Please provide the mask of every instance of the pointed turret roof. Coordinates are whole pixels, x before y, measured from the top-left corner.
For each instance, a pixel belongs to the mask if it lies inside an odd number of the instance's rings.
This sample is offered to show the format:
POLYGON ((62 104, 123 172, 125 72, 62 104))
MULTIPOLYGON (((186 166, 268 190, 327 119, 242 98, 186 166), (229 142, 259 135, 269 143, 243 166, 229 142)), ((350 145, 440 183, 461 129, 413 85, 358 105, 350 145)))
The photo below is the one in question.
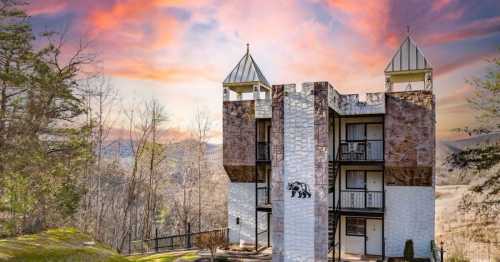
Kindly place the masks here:
POLYGON ((386 73, 402 71, 419 70, 431 70, 432 68, 431 64, 425 57, 421 50, 418 47, 409 34, 402 43, 389 63, 386 67, 385 70, 386 73))
POLYGON ((245 55, 241 59, 231 72, 225 79, 223 83, 224 85, 241 84, 256 82, 260 82, 264 85, 270 87, 269 83, 263 74, 255 61, 249 52, 249 48, 247 44, 247 51, 245 55))

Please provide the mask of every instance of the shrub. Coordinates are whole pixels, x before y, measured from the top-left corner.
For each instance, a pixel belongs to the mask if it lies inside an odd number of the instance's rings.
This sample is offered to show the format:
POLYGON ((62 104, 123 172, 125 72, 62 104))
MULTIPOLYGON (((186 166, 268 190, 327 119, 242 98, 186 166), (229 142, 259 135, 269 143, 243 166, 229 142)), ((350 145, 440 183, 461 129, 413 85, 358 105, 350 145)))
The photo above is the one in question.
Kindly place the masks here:
POLYGON ((430 248, 432 257, 434 261, 437 261, 438 253, 437 247, 434 240, 431 240, 430 243, 430 248))
POLYGON ((226 238, 223 232, 219 231, 213 231, 211 232, 203 233, 199 235, 195 238, 195 246, 196 246, 201 249, 208 249, 210 252, 211 256, 210 261, 213 262, 217 248, 224 246, 226 243, 226 238))
POLYGON ((414 255, 413 242, 410 238, 409 240, 406 240, 404 250, 404 260, 409 262, 414 260, 414 255))

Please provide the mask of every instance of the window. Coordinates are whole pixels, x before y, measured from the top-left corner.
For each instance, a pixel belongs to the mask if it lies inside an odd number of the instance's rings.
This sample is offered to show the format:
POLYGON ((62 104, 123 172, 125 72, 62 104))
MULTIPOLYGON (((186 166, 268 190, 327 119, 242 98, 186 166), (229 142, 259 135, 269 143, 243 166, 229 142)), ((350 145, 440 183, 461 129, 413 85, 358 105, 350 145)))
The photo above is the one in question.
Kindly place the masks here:
POLYGON ((347 170, 346 173, 346 188, 349 189, 365 189, 365 171, 353 170, 347 170))
POLYGON ((364 124, 346 124, 347 133, 347 137, 346 135, 348 141, 365 140, 366 138, 366 132, 365 134, 366 129, 366 125, 364 124))
POLYGON ((346 217, 346 235, 351 236, 364 236, 365 234, 365 220, 364 218, 352 217, 346 217))

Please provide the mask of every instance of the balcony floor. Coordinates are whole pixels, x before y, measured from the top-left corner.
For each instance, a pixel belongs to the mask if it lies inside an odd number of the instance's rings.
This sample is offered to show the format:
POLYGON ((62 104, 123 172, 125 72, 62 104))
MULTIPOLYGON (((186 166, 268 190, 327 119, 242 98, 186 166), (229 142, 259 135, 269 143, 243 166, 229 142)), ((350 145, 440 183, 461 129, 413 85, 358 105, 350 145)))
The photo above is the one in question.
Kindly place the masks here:
POLYGON ((376 217, 382 217, 384 214, 384 210, 381 208, 364 208, 360 209, 354 208, 348 208, 334 209, 330 207, 328 212, 340 212, 341 215, 356 215, 376 217))
POLYGON ((259 204, 257 207, 257 211, 271 212, 272 210, 272 204, 259 204))

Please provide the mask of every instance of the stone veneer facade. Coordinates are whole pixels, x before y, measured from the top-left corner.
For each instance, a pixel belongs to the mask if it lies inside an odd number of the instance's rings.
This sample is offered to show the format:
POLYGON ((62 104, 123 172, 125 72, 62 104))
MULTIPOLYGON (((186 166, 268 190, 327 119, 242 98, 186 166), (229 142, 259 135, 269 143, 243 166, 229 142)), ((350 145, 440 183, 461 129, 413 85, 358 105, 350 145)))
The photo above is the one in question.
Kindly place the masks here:
POLYGON ((284 188, 285 190, 284 183, 284 101, 285 85, 277 85, 272 87, 272 107, 271 146, 271 157, 272 171, 271 182, 273 190, 271 192, 271 200, 273 212, 271 222, 273 254, 272 255, 272 261, 281 262, 285 260, 284 243, 284 188))
POLYGON ((385 137, 385 172, 387 185, 412 186, 433 186, 435 151, 435 109, 434 96, 431 91, 407 91, 405 92, 394 92, 386 94, 386 110, 384 127, 385 137))
POLYGON ((232 183, 233 182, 255 182, 255 162, 256 135, 255 100, 249 100, 247 101, 224 101, 223 108, 223 165, 232 183))

